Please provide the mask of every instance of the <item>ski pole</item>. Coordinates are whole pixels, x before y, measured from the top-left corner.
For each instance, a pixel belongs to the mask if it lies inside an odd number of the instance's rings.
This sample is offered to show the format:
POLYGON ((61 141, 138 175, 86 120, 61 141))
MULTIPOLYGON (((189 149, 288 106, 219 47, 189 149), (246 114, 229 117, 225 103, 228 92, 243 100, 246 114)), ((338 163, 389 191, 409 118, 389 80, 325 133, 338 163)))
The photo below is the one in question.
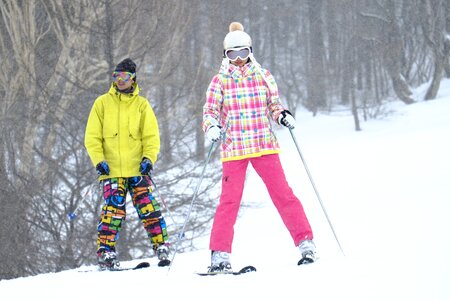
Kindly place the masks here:
POLYGON ((171 211, 168 206, 166 202, 159 191, 159 189, 154 181, 151 177, 149 177, 154 187, 154 189, 158 195, 162 202, 164 207, 167 211, 169 215, 170 218, 177 228, 178 226, 179 225, 175 221, 171 212, 171 211))
POLYGON ((77 214, 76 213, 80 207, 85 201, 87 197, 87 196, 91 191, 92 193, 92 188, 94 185, 95 184, 91 184, 87 189, 83 196, 81 201, 78 205, 73 211, 68 213, 67 216, 70 221, 71 221, 77 218, 77 214))
POLYGON ((323 211, 326 218, 332 231, 338 245, 343 255, 345 256, 345 254, 338 239, 337 235, 331 222, 323 203, 316 187, 313 180, 306 163, 305 159, 304 159, 299 147, 296 139, 293 133, 292 129, 289 129, 291 135, 298 152, 301 159, 314 191, 323 211))
POLYGON ((209 161, 211 157, 215 143, 216 142, 212 142, 212 143, 209 150, 207 158, 204 164, 203 169, 201 173, 200 178, 198 182, 191 201, 190 204, 186 218, 182 226, 182 228, 176 242, 175 247, 174 253, 173 253, 170 264, 169 263, 167 274, 170 270, 178 250, 178 248, 182 241, 184 237, 185 228, 189 220, 195 200, 196 200, 201 183, 203 179, 206 168, 209 161))

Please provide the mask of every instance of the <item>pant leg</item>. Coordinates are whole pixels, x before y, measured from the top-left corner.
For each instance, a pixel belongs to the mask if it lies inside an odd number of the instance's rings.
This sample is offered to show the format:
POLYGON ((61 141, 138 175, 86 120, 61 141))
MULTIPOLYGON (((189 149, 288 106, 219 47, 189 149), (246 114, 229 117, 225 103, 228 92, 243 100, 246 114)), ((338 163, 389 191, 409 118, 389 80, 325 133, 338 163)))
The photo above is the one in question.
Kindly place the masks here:
POLYGON ((103 180, 102 184, 103 186, 103 193, 104 205, 102 209, 101 216, 98 225, 97 253, 115 251, 115 246, 122 228, 122 223, 125 219, 126 215, 126 196, 127 190, 125 178, 112 178, 103 180))
POLYGON ((215 214, 210 239, 210 250, 221 251, 231 253, 234 234, 234 228, 242 197, 245 179, 246 170, 248 165, 248 159, 243 160, 223 162, 222 187, 220 201, 215 214))
POLYGON ((270 196, 284 223, 291 235, 296 246, 298 246, 301 241, 307 239, 313 239, 313 233, 302 205, 298 198, 295 196, 286 179, 278 154, 273 154, 251 159, 252 165, 264 182, 268 190, 270 196))
POLYGON ((166 224, 162 215, 159 202, 155 198, 152 193, 152 187, 150 178, 147 176, 138 176, 129 178, 129 186, 133 204, 146 231, 153 245, 154 250, 160 245, 165 243, 168 239, 166 224))

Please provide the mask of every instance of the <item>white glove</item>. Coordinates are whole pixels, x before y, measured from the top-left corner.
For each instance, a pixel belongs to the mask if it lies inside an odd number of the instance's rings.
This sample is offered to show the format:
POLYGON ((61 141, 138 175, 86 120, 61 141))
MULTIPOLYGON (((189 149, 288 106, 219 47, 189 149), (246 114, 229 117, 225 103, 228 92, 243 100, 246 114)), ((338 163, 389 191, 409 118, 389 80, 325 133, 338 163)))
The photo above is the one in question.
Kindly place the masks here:
POLYGON ((295 127, 295 120, 289 111, 285 110, 279 115, 278 122, 278 123, 290 129, 294 129, 295 127))
POLYGON ((206 135, 209 141, 213 142, 217 142, 220 138, 222 133, 220 127, 216 125, 213 125, 207 130, 206 135))

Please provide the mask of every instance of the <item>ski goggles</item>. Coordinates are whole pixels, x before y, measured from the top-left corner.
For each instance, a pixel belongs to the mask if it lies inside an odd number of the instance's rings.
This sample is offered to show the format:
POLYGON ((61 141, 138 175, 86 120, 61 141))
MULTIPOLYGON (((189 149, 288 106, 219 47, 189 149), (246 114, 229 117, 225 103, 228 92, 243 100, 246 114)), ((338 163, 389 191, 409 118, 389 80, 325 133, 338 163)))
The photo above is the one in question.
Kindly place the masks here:
POLYGON ((235 48, 227 49, 225 52, 226 57, 232 61, 234 61, 238 59, 239 57, 242 61, 243 60, 247 59, 251 52, 250 48, 248 47, 242 47, 240 48, 235 48))
POLYGON ((123 72, 114 71, 112 74, 113 80, 116 81, 120 80, 121 81, 127 82, 133 78, 135 77, 135 73, 127 72, 123 72))

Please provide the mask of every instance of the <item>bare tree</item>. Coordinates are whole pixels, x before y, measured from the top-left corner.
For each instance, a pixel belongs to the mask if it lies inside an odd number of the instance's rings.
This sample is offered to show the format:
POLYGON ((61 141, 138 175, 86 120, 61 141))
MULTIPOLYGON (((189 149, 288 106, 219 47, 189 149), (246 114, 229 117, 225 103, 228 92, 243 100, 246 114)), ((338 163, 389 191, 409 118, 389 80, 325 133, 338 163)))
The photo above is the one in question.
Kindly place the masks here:
POLYGON ((440 83, 444 75, 445 63, 448 58, 450 51, 450 42, 446 36, 449 33, 446 33, 445 13, 446 11, 444 5, 447 1, 438 1, 422 0, 421 2, 422 22, 421 22, 426 43, 431 49, 433 55, 434 65, 434 70, 430 86, 429 87, 425 96, 425 100, 435 99, 439 89, 440 83))
POLYGON ((309 49, 308 67, 307 71, 308 75, 307 84, 307 107, 312 111, 314 115, 317 114, 318 109, 326 106, 326 95, 325 91, 326 79, 324 68, 325 58, 325 52, 323 30, 323 23, 322 19, 323 11, 323 4, 322 0, 312 0, 308 1, 307 0, 309 20, 309 31, 308 35, 309 49))
POLYGON ((384 66, 391 78, 394 91, 400 100, 407 104, 413 103, 414 101, 411 97, 412 93, 409 84, 407 83, 403 74, 402 64, 405 59, 404 45, 397 15, 397 11, 398 7, 394 0, 387 0, 385 1, 377 1, 372 8, 375 9, 376 15, 372 15, 366 14, 367 17, 374 17, 378 24, 376 26, 379 30, 376 37, 380 51, 380 55, 383 59, 384 66))
MULTIPOLYGON (((219 68, 223 53, 222 43, 230 22, 240 20, 252 38, 255 57, 276 76, 282 98, 293 112, 302 105, 315 114, 343 109, 354 114, 355 130, 361 130, 360 115, 363 120, 380 115, 386 102, 400 100, 407 104, 413 103, 411 89, 421 84, 430 83, 426 99, 433 99, 438 92, 440 80, 450 74, 449 52, 450 4, 445 0, 310 1, 283 0, 278 2, 245 0, 138 1, 134 0, 23 1, 3 0, 0 4, 0 124, 0 176, 6 180, 0 189, 0 233, 5 243, 0 244, 0 278, 9 278, 47 271, 60 270, 94 262, 96 224, 102 200, 94 172, 83 145, 84 128, 91 105, 96 97, 107 91, 111 82, 110 74, 117 62, 129 56, 138 63, 138 82, 142 93, 151 102, 159 122, 162 146, 154 177, 157 186, 155 193, 172 212, 167 218, 170 234, 176 239, 204 163, 204 158, 209 147, 201 130, 202 108, 208 83, 219 68), (79 217, 71 222, 67 217, 67 213, 77 210, 79 217)), ((207 234, 218 192, 220 162, 216 159, 208 166, 181 250, 194 248, 196 237, 207 234)), ((119 244, 124 259, 148 256, 149 242, 134 213, 131 211, 119 244)))

